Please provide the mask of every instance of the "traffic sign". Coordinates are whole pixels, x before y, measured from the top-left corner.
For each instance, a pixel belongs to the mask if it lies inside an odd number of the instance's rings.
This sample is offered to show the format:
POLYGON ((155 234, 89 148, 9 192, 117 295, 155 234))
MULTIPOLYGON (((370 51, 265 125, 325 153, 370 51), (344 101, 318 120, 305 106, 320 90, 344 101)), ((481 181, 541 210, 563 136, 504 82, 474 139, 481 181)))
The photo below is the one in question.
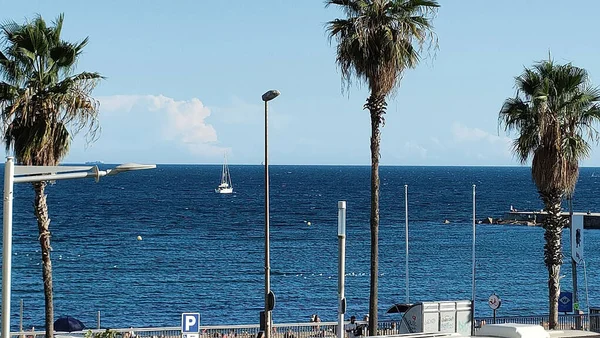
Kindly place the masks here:
POLYGON ((494 293, 489 297, 488 302, 489 307, 493 310, 495 310, 499 308, 501 304, 501 299, 494 293))
POLYGON ((583 259, 583 228, 584 228, 583 224, 584 222, 583 215, 573 215, 571 222, 571 252, 572 258, 577 264, 581 264, 583 259))
POLYGON ((559 295, 558 304, 558 311, 561 312, 572 312, 573 310, 573 296, 572 292, 562 291, 561 291, 559 295))
POLYGON ((182 313, 182 317, 181 332, 185 337, 187 333, 187 338, 193 338, 198 335, 200 327, 200 313, 182 313))

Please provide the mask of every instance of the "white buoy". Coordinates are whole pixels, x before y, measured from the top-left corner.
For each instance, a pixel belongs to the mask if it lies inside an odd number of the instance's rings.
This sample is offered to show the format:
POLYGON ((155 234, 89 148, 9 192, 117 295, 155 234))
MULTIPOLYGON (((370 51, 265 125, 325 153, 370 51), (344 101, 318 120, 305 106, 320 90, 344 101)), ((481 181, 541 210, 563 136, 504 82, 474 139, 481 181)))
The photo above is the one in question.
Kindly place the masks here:
POLYGON ((308 220, 307 225, 310 226, 311 224, 310 220, 309 222, 308 220))
POLYGON ((141 241, 142 240, 142 236, 138 235, 137 238, 138 241, 141 241))

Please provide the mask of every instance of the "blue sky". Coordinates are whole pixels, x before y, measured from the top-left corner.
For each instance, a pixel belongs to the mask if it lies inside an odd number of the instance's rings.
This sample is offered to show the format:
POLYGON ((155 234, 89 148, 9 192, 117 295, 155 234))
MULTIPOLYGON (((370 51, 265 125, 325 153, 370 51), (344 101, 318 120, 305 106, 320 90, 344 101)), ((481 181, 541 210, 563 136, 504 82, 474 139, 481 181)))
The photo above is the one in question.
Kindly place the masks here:
MULTIPOLYGON (((369 164, 370 115, 361 108, 369 93, 364 86, 355 86, 343 94, 333 46, 329 44, 324 28, 326 22, 342 15, 336 8, 325 8, 321 0, 293 1, 280 0, 178 1, 86 1, 0 0, 0 19, 22 22, 38 13, 50 22, 61 12, 65 13, 64 38, 70 40, 91 39, 78 65, 78 70, 97 71, 108 78, 94 91, 101 102, 101 137, 87 147, 82 134, 76 137, 66 163, 99 160, 111 163, 131 162, 154 163, 221 163, 224 151, 233 164, 260 164, 264 157, 264 107, 260 96, 269 89, 279 89, 282 95, 269 103, 269 161, 273 164, 369 164)), ((407 71, 396 94, 390 98, 382 138, 381 164, 386 165, 519 165, 510 152, 510 138, 498 131, 497 114, 505 98, 514 95, 514 77, 522 72, 523 68, 547 57, 549 50, 558 62, 570 62, 589 71, 595 84, 600 84, 600 50, 595 23, 600 4, 594 0, 579 1, 576 6, 564 1, 550 0, 511 1, 440 0, 441 7, 434 23, 439 40, 439 49, 433 58, 424 60, 417 69, 407 71)), ((596 146, 591 158, 582 162, 583 166, 600 166, 600 148, 596 146)))

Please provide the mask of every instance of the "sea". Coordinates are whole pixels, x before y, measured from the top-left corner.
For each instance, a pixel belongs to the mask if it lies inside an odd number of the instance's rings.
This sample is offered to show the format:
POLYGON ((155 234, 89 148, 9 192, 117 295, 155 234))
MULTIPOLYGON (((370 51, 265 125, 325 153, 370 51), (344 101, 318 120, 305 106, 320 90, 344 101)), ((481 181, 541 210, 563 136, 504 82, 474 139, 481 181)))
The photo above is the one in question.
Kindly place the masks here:
MULTIPOLYGON (((264 301, 264 166, 230 165, 234 194, 215 194, 221 173, 220 165, 158 165, 156 169, 132 172, 101 178, 97 184, 91 179, 55 181, 46 190, 51 223, 55 318, 68 315, 80 319, 87 327, 96 328, 99 313, 102 327, 116 328, 180 326, 183 312, 199 312, 202 325, 257 324, 264 301)), ((394 303, 445 300, 467 300, 472 298, 473 197, 475 192, 475 219, 500 218, 512 207, 519 210, 539 210, 543 208, 527 167, 439 167, 381 166, 379 304, 379 320, 399 319, 399 315, 386 313, 394 303), (408 255, 408 291, 406 287, 405 184, 408 191, 409 250, 408 255)), ((312 166, 270 165, 270 220, 271 288, 277 298, 272 319, 277 323, 308 322, 314 313, 324 321, 337 321, 338 243, 337 231, 338 201, 347 201, 346 276, 347 315, 363 316, 368 313, 370 269, 370 166, 312 166)), ((494 292, 502 301, 497 316, 547 314, 547 271, 543 262, 543 228, 528 226, 476 224, 475 315, 492 316, 487 301, 494 292)), ((33 191, 30 184, 15 184, 13 222, 12 329, 17 331, 22 317, 24 329, 44 328, 44 299, 37 225, 33 212, 33 191)), ((585 265, 578 265, 579 296, 582 309, 600 305, 600 230, 583 230, 585 265)), ((582 168, 573 201, 574 211, 600 211, 600 168, 582 168)), ((572 291, 569 231, 565 230, 563 240, 565 263, 561 271, 561 291, 572 291)))

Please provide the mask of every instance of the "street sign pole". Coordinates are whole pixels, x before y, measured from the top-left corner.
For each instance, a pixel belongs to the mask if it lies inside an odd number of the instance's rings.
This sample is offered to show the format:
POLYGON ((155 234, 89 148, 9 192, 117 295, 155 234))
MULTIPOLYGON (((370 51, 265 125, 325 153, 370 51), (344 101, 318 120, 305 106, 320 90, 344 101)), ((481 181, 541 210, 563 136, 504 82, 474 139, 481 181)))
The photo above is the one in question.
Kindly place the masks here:
POLYGON ((493 324, 496 324, 496 311, 501 305, 501 299, 494 293, 489 297, 488 302, 489 307, 493 310, 493 324))

